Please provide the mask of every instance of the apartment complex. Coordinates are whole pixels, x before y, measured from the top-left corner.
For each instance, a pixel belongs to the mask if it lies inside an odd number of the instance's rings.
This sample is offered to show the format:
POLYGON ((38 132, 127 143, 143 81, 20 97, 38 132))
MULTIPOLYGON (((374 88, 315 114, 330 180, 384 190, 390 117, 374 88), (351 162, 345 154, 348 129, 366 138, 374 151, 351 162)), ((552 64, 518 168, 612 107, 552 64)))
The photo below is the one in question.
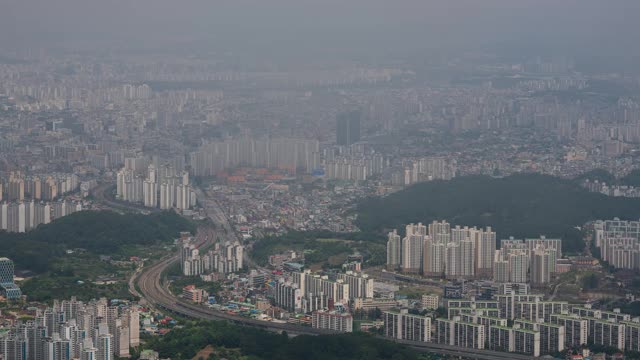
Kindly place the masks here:
POLYGON ((387 268, 392 269, 398 269, 406 273, 418 273, 433 276, 445 276, 450 279, 483 278, 490 278, 493 272, 493 257, 496 241, 496 234, 490 228, 482 229, 456 226, 452 228, 446 221, 434 222, 427 227, 421 223, 407 225, 402 239, 396 229, 388 234, 387 249, 387 268))
POLYGON ((117 173, 116 196, 120 200, 142 204, 146 207, 159 208, 164 210, 174 208, 178 210, 184 210, 192 208, 196 204, 197 200, 196 194, 190 184, 189 173, 185 171, 178 172, 170 165, 164 165, 158 169, 153 163, 138 171, 140 159, 126 159, 124 168, 117 173))
POLYGON ((125 307, 110 305, 106 299, 94 300, 86 304, 73 298, 62 302, 54 301, 54 305, 43 310, 38 309, 33 320, 19 320, 10 331, 0 335, 0 357, 7 359, 76 359, 111 360, 117 357, 130 357, 130 347, 137 347, 140 343, 140 324, 139 313, 136 307, 125 307))
POLYGON ((562 250, 561 239, 552 239, 542 236, 539 238, 528 238, 523 240, 511 238, 501 240, 500 245, 500 249, 495 250, 494 257, 493 280, 499 283, 513 283, 520 284, 529 283, 535 287, 541 287, 549 284, 557 272, 556 268, 557 260, 562 257, 562 250))
POLYGON ((225 274, 236 272, 244 267, 244 246, 238 241, 227 241, 223 243, 216 242, 213 248, 201 255, 200 250, 194 245, 192 237, 185 237, 181 239, 181 259, 182 271, 185 276, 194 276, 216 272, 225 274))
POLYGON ((615 268, 630 269, 640 269, 640 221, 626 221, 616 218, 612 220, 598 221, 594 222, 595 238, 595 244, 600 250, 602 259, 606 261, 615 268))
POLYGON ((192 175, 197 176, 213 176, 220 173, 226 169, 243 166, 250 167, 281 169, 295 173, 297 169, 301 169, 307 174, 320 167, 320 149, 318 140, 306 140, 287 138, 257 140, 245 138, 241 139, 226 140, 219 142, 212 142, 202 145, 197 151, 190 153, 189 159, 192 175))

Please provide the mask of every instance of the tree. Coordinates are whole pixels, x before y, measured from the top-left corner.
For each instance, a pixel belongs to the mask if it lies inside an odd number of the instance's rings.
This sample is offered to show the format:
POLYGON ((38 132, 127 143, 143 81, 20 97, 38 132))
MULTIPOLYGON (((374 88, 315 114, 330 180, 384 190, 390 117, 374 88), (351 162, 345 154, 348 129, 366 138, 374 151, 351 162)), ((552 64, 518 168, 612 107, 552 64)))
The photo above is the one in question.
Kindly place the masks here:
POLYGON ((591 274, 585 275, 582 279, 582 287, 587 290, 594 289, 598 288, 599 284, 599 279, 597 275, 593 273, 589 273, 591 274))

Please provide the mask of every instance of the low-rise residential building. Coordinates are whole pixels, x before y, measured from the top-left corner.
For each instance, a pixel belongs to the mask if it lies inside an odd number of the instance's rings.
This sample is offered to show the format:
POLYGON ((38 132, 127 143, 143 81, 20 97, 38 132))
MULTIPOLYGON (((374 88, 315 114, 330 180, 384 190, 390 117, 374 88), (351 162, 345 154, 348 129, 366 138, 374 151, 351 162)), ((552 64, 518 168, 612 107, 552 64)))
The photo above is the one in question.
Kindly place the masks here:
POLYGON ((422 307, 425 309, 437 309, 439 306, 439 297, 436 295, 422 295, 421 304, 422 302, 422 307))
POLYGON ((198 289, 193 285, 188 285, 183 288, 183 291, 182 296, 187 300, 191 301, 195 303, 201 303, 205 301, 206 298, 207 300, 208 295, 206 291, 202 289, 198 289))

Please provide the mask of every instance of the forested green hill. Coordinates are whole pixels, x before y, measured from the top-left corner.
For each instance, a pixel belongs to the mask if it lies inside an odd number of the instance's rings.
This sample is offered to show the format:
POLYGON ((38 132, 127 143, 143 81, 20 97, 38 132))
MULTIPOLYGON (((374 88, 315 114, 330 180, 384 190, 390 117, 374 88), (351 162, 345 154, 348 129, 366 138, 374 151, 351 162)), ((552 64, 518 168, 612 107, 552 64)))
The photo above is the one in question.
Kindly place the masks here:
POLYGON ((370 198, 359 203, 357 225, 364 231, 385 232, 395 227, 404 232, 403 225, 413 222, 429 223, 434 220, 446 220, 453 225, 490 226, 497 232, 498 240, 509 236, 522 237, 535 237, 543 234, 549 237, 562 237, 564 241, 564 249, 569 252, 581 250, 584 245, 579 231, 574 228, 591 220, 618 217, 622 219, 640 219, 640 199, 607 197, 601 194, 591 193, 582 188, 573 181, 537 174, 520 174, 502 178, 479 176, 460 177, 449 181, 437 181, 420 183, 383 198, 370 198))
POLYGON ((162 212, 149 215, 131 214, 122 215, 109 211, 82 211, 61 218, 49 224, 40 226, 35 230, 25 233, 14 233, 0 232, 0 257, 7 257, 12 259, 18 268, 31 270, 37 273, 48 271, 51 263, 58 257, 63 255, 67 249, 75 249, 80 248, 92 253, 110 255, 118 254, 125 245, 151 245, 176 238, 180 231, 194 231, 194 226, 189 221, 172 212, 162 212))

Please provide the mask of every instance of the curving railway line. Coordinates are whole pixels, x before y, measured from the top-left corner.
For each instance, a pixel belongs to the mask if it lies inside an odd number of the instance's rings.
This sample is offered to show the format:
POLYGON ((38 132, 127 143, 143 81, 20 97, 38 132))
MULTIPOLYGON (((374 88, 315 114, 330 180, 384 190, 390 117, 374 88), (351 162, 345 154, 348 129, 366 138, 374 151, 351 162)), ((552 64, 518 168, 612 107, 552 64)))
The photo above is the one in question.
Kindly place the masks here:
MULTIPOLYGON (((138 285, 140 293, 132 287, 132 292, 148 301, 151 305, 186 317, 209 320, 223 320, 244 326, 250 326, 276 332, 286 331, 289 335, 315 335, 336 334, 336 332, 282 323, 267 322, 230 314, 189 303, 178 298, 171 294, 162 280, 162 274, 172 263, 178 260, 178 256, 172 256, 161 260, 155 264, 144 269, 136 274, 132 282, 138 285)), ((464 348, 440 344, 401 340, 395 341, 421 352, 429 352, 469 359, 488 360, 495 360, 506 359, 519 360, 531 359, 531 357, 517 354, 464 348)), ((392 339, 382 338, 386 340, 392 339)))

